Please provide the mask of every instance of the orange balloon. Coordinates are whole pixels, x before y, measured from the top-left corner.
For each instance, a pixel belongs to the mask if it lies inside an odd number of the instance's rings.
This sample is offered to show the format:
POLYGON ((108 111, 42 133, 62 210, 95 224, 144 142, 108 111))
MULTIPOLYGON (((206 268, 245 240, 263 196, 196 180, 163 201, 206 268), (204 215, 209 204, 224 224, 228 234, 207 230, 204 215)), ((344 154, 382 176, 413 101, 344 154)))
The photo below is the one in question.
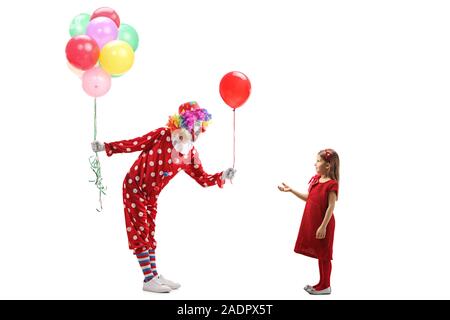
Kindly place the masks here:
POLYGON ((70 71, 72 71, 77 77, 82 78, 82 77, 84 73, 84 71, 75 67, 71 64, 69 63, 71 62, 67 62, 67 65, 70 71))

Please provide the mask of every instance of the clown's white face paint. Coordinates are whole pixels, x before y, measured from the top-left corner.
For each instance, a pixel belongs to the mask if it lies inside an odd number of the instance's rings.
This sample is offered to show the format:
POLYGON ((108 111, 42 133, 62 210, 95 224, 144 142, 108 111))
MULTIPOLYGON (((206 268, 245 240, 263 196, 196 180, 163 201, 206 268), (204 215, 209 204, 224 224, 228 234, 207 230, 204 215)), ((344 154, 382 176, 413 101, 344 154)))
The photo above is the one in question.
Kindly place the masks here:
POLYGON ((202 133, 201 128, 201 124, 200 122, 196 122, 194 126, 193 133, 193 141, 195 142, 201 134, 202 133))
POLYGON ((180 153, 184 154, 188 154, 192 148, 193 146, 192 136, 189 132, 189 131, 183 128, 179 129, 177 129, 172 132, 171 136, 172 144, 175 150, 180 153))

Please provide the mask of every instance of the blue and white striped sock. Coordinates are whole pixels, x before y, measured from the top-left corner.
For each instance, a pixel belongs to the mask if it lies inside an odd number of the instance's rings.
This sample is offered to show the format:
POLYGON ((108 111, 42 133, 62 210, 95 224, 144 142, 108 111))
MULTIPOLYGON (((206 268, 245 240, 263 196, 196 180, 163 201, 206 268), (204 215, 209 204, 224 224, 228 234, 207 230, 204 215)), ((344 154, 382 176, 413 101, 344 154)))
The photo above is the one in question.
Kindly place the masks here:
POLYGON ((151 266, 150 256, 148 251, 144 251, 141 253, 136 255, 137 258, 141 268, 145 277, 144 282, 147 282, 151 280, 154 276, 151 266))
POLYGON ((158 276, 157 268, 156 265, 156 261, 155 250, 149 250, 149 255, 150 265, 153 276, 158 276))

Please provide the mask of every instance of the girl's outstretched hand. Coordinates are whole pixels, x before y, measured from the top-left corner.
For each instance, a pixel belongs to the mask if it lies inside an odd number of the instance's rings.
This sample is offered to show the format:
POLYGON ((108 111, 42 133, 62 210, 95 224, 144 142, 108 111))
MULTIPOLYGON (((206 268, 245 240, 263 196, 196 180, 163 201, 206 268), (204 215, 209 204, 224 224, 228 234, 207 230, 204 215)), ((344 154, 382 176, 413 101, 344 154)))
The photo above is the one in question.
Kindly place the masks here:
POLYGON ((289 186, 284 183, 283 182, 281 186, 278 186, 278 189, 283 192, 290 192, 292 190, 289 186))

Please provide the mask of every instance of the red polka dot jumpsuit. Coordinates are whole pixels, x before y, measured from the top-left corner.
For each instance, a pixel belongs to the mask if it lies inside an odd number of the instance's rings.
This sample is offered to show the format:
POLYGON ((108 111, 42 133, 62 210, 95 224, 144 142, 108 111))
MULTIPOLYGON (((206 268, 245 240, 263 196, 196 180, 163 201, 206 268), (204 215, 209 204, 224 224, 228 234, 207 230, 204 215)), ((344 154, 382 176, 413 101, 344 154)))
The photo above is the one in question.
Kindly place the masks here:
POLYGON ((157 243, 154 237, 158 195, 169 182, 179 171, 183 170, 204 187, 216 185, 222 188, 224 183, 221 178, 222 172, 211 175, 204 172, 197 152, 194 147, 186 154, 179 153, 174 149, 171 139, 172 133, 168 127, 162 127, 136 139, 105 143, 105 150, 108 156, 118 153, 127 153, 141 151, 139 156, 126 176, 123 185, 123 200, 129 248, 136 254, 156 248, 157 243))

